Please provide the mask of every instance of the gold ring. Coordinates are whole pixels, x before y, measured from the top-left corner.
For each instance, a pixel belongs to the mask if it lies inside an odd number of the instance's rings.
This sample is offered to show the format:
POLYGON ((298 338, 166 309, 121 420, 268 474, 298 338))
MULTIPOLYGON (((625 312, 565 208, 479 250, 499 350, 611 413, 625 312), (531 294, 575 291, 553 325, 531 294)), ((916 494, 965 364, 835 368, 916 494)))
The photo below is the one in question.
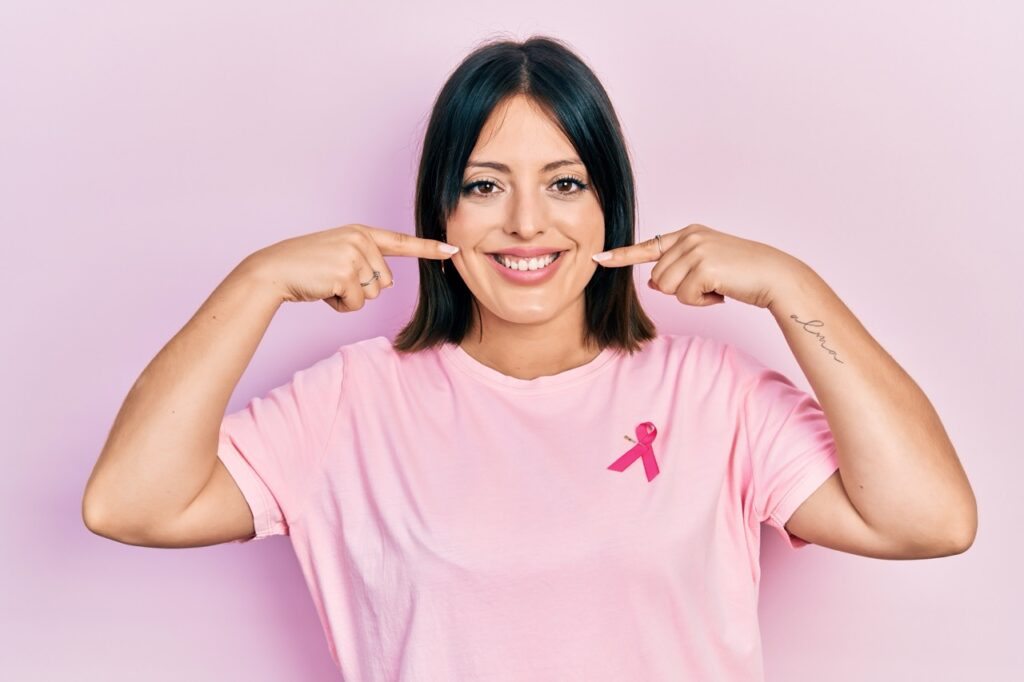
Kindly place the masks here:
POLYGON ((661 235, 656 233, 655 238, 659 252, 659 255, 663 254, 663 250, 661 240, 661 235))

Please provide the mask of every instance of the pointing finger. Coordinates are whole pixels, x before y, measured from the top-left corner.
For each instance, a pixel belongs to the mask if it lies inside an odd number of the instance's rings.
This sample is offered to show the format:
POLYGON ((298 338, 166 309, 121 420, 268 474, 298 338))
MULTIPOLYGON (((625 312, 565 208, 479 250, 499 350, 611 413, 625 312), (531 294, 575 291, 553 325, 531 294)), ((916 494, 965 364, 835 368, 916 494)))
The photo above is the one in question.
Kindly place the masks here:
POLYGON ((661 249, 656 238, 652 238, 640 243, 616 248, 596 254, 591 258, 596 262, 605 267, 621 267, 640 263, 657 261, 661 256, 663 252, 668 250, 674 239, 668 235, 661 235, 661 249))
POLYGON ((439 240, 418 237, 400 232, 367 226, 362 227, 375 242, 383 255, 394 255, 433 259, 449 259, 453 254, 458 252, 460 248, 439 240))

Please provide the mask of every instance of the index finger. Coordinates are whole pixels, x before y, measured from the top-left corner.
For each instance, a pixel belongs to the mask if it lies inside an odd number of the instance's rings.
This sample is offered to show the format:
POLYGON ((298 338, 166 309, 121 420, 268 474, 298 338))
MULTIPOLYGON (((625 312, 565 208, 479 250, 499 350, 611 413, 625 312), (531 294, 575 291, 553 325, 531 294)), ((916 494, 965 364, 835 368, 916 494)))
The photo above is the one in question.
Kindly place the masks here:
POLYGON ((675 236, 663 234, 661 238, 661 248, 659 249, 657 238, 652 238, 636 244, 616 248, 596 254, 591 258, 604 267, 621 267, 641 263, 658 261, 664 251, 668 250, 675 240, 675 236))
POLYGON ((401 232, 366 226, 362 227, 374 241, 383 255, 394 255, 433 259, 447 259, 459 251, 460 248, 439 240, 418 237, 401 232))

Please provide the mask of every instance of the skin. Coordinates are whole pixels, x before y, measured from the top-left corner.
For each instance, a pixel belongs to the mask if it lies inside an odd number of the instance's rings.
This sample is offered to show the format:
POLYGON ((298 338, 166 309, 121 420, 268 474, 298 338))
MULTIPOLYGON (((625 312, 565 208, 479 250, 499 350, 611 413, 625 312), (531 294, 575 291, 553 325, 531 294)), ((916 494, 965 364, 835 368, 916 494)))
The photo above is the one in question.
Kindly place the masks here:
POLYGON ((772 246, 696 224, 661 232, 660 249, 655 239, 603 253, 604 217, 595 194, 570 182, 555 182, 569 171, 589 184, 585 166, 577 165, 541 172, 547 162, 577 156, 570 142, 531 100, 519 95, 494 111, 469 159, 506 163, 509 172, 467 165, 463 185, 485 179, 494 184, 475 187, 471 196, 463 195, 447 226, 448 242, 462 248, 451 260, 482 308, 461 347, 474 358, 508 376, 527 379, 554 374, 591 361, 600 349, 584 346, 584 288, 597 267, 619 267, 654 262, 649 287, 691 306, 711 306, 729 299, 770 311, 822 406, 835 437, 840 469, 795 511, 786 528, 810 542, 848 552, 883 558, 925 558, 960 553, 972 544, 977 527, 977 504, 965 472, 934 408, 917 384, 869 333, 821 277, 804 262, 772 246), (526 287, 505 281, 493 268, 486 253, 518 244, 569 248, 558 272, 544 284, 526 287))
POLYGON ((732 299, 770 311, 823 409, 836 442, 839 469, 803 503, 785 525, 790 532, 815 544, 872 557, 898 559, 929 558, 961 553, 972 545, 978 526, 977 503, 964 469, 935 409, 920 387, 859 321, 831 287, 806 263, 772 246, 731 235, 698 223, 662 234, 660 251, 654 239, 611 250, 600 261, 602 268, 654 263, 649 286, 687 305, 706 306, 732 299))
POLYGON ((584 289, 598 266, 591 258, 604 245, 604 215, 593 188, 582 189, 567 175, 591 184, 586 167, 579 162, 544 172, 541 168, 552 161, 579 158, 571 142, 531 99, 518 94, 496 108, 484 126, 464 172, 463 185, 484 180, 490 183, 474 187, 469 195, 463 194, 447 225, 447 242, 461 248, 451 261, 479 303, 481 315, 475 317, 461 347, 480 362, 507 375, 525 380, 555 374, 591 361, 601 349, 584 344, 584 289), (487 253, 514 246, 544 246, 567 250, 556 274, 544 283, 524 286, 506 281, 494 268, 487 253), (509 171, 472 166, 474 160, 507 164, 509 171))

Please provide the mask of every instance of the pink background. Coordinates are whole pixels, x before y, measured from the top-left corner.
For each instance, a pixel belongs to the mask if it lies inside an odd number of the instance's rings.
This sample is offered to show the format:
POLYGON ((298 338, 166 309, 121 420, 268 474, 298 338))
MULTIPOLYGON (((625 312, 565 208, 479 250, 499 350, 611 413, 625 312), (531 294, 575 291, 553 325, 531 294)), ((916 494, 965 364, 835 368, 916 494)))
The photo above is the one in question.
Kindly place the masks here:
MULTIPOLYGON (((323 3, 5 3, 0 9, 2 209, 7 330, 2 335, 5 476, 0 477, 5 519, 0 659, 5 679, 145 680, 327 680, 336 677, 324 638, 287 539, 175 551, 123 545, 92 535, 79 518, 83 487, 123 398, 139 373, 234 265, 250 252, 286 237, 353 222, 411 232, 414 173, 431 100, 457 62, 483 38, 548 33, 565 39, 595 68, 615 103, 634 159, 640 208, 639 239, 697 222, 787 250, 814 267, 930 396, 958 450, 979 499, 980 531, 966 554, 938 560, 882 561, 818 548, 788 551, 768 528, 763 531, 761 613, 768 680, 1007 680, 1021 670, 1019 563, 1021 446, 1010 430, 1020 421, 1022 325, 1020 285, 1024 56, 1021 13, 1009 3, 864 2, 826 8, 814 3, 561 3, 323 3)), ((415 301, 416 263, 389 257, 398 284, 358 313, 339 315, 320 302, 282 307, 228 405, 233 411, 347 341, 396 332, 415 301)), ((711 335, 740 345, 808 386, 769 313, 736 302, 696 309, 643 286, 652 265, 635 268, 641 297, 662 331, 711 335)))

